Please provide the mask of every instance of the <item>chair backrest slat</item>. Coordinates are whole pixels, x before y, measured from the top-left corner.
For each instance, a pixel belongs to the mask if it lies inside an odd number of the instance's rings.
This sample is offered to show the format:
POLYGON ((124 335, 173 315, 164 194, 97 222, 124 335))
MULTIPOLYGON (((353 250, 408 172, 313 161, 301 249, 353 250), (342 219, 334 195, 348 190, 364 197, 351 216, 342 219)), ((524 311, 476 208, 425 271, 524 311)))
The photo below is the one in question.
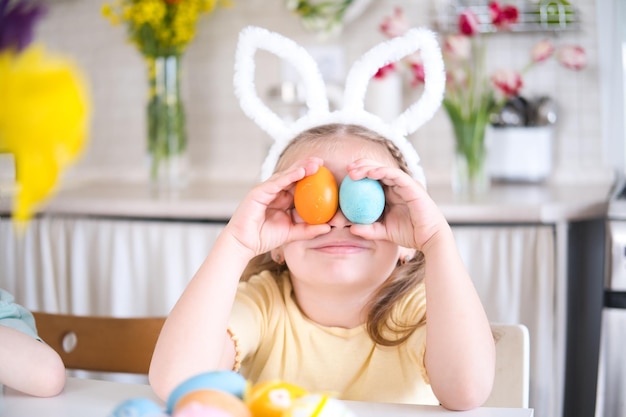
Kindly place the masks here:
POLYGON ((76 369, 103 372, 115 372, 147 374, 155 345, 159 334, 165 320, 164 317, 127 318, 92 316, 81 316, 33 312, 39 336, 48 344, 59 353, 64 362, 67 369, 76 369))
POLYGON ((529 333, 527 327, 521 324, 502 324, 492 323, 491 327, 496 343, 496 367, 494 385, 490 396, 483 406, 496 407, 505 407, 528 408, 529 404, 529 372, 530 364, 529 333))

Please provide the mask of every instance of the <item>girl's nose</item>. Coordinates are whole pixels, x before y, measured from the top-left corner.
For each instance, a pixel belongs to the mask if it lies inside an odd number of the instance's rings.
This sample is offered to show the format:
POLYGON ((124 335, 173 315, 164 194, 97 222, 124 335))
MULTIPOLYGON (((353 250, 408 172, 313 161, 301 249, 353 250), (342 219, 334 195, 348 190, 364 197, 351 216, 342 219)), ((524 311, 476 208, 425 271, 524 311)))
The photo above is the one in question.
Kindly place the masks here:
POLYGON ((331 227, 338 228, 350 227, 352 224, 344 215, 340 208, 338 206, 338 208, 334 215, 330 220, 328 223, 331 227))

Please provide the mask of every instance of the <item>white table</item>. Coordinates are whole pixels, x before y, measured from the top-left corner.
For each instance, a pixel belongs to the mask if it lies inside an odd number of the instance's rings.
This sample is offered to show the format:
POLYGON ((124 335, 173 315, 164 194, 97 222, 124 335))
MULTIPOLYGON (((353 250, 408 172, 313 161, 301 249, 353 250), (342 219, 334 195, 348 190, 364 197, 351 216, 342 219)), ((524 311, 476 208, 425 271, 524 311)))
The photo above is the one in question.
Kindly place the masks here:
MULTIPOLYGON (((152 399, 162 404, 156 397, 148 385, 123 383, 73 378, 68 378, 64 391, 60 395, 50 398, 38 398, 22 394, 5 387, 3 392, 0 396, 0 417, 34 417, 38 416, 53 417, 106 417, 118 404, 127 399, 141 397, 152 399)), ((480 408, 465 412, 452 412, 441 407, 359 402, 351 401, 346 401, 347 405, 354 411, 357 417, 407 417, 411 416, 430 417, 533 417, 533 409, 499 408, 480 408)))

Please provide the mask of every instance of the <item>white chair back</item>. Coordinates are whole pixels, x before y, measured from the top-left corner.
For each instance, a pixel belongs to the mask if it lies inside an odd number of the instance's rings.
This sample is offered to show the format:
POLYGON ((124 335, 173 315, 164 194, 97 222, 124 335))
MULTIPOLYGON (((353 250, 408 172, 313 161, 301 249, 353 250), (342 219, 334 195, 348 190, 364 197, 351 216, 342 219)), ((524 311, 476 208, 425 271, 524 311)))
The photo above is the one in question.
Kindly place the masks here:
POLYGON ((521 324, 504 324, 492 323, 491 327, 496 343, 496 365, 494 385, 490 396, 483 406, 487 407, 529 408, 529 333, 527 327, 521 324))

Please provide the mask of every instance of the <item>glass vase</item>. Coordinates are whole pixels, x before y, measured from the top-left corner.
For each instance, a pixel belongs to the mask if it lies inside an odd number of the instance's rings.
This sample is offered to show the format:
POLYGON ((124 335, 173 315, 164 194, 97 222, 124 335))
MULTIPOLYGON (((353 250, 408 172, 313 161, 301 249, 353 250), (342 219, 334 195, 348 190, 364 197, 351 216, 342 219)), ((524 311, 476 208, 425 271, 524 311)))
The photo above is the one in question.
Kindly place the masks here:
POLYGON ((452 183, 453 191, 457 194, 469 195, 473 196, 486 193, 490 188, 490 178, 487 171, 486 160, 487 162, 487 149, 485 143, 485 136, 487 124, 486 120, 480 117, 468 117, 470 118, 452 120, 453 127, 455 138, 455 156, 453 164, 452 183))
POLYGON ((184 106, 182 101, 180 81, 181 75, 181 55, 167 55, 148 59, 148 70, 149 92, 147 111, 147 126, 149 170, 151 183, 155 186, 161 188, 179 187, 185 184, 187 171, 187 141, 184 106))

